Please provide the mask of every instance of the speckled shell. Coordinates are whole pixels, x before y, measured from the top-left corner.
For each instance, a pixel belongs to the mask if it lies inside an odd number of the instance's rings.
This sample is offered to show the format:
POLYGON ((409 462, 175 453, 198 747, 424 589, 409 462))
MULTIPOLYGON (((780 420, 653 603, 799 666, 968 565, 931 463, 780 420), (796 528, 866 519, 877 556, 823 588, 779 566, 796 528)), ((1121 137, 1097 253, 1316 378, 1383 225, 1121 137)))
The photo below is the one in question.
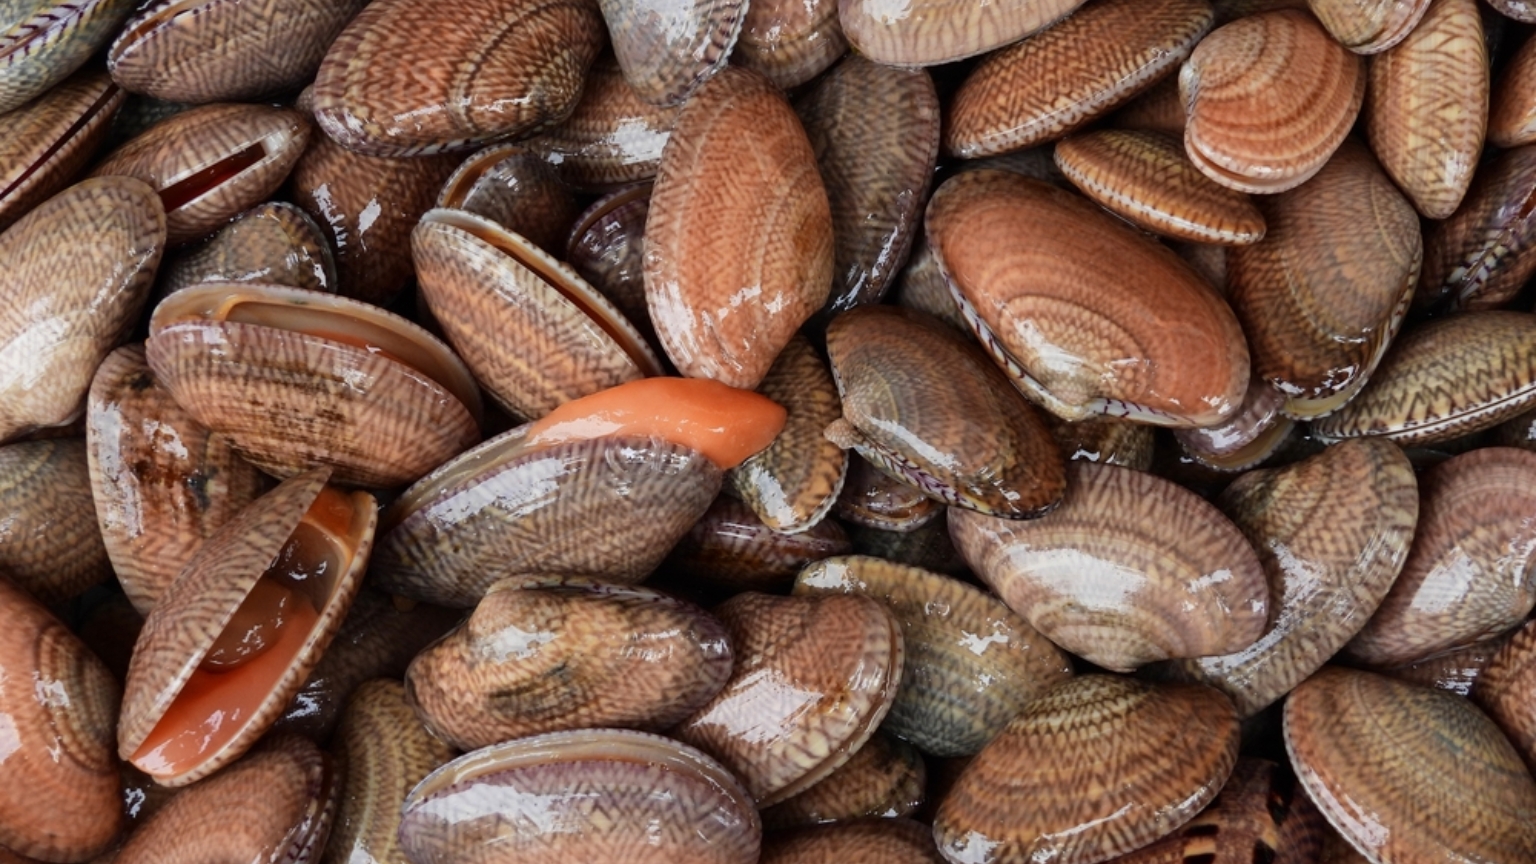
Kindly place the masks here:
POLYGON ((712 378, 740 389, 755 389, 795 330, 826 303, 833 276, 832 216, 809 140, 785 98, 761 75, 731 66, 709 80, 683 108, 664 152, 647 217, 644 278, 651 319, 665 351, 683 376, 712 378), (741 141, 752 139, 753 159, 742 159, 741 141))
POLYGON ((524 142, 524 146, 548 160, 568 184, 589 189, 601 189, 654 178, 678 114, 679 106, 658 106, 645 101, 626 79, 611 56, 600 57, 588 74, 582 95, 569 119, 524 142))
POLYGON ((965 0, 921 0, 895 7, 883 6, 874 0, 839 0, 839 18, 844 34, 856 52, 882 64, 904 66, 924 66, 941 64, 974 56, 1014 42, 1027 35, 1043 29, 1071 14, 1084 0, 1027 0, 1004 4, 965 0))
POLYGON ((588 0, 444 0, 428 3, 411 0, 382 0, 368 4, 335 40, 316 74, 313 99, 316 120, 326 134, 345 147, 374 156, 404 156, 472 149, 492 142, 537 131, 566 119, 577 103, 584 75, 601 49, 604 35, 597 4, 588 0))
POLYGON ((113 118, 128 95, 98 71, 83 71, 51 88, 45 95, 4 115, 7 133, 0 137, 0 230, 4 230, 39 203, 62 190, 94 156, 105 139, 113 118))
POLYGON ((85 440, 77 437, 20 442, 0 447, 0 512, 6 515, 0 519, 0 574, 52 608, 82 594, 89 587, 112 578, 112 568, 95 521, 85 440))
POLYGON ((38 97, 79 69, 101 47, 106 44, 135 7, 135 0, 84 0, 80 2, 60 2, 56 0, 6 0, 0 7, 0 114, 11 111, 38 97))

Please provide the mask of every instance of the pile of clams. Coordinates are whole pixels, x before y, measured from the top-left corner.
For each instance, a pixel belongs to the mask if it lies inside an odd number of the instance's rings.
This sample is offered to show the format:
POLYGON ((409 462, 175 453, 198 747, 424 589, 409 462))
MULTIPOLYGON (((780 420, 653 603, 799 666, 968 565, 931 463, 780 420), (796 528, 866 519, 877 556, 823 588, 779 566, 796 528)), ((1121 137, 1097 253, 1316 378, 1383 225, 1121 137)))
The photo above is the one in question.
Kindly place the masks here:
POLYGON ((0 780, 0 864, 525 864, 1432 864, 1536 864, 1536 163, 1536 7, 1519 0, 150 0, 0 0, 0 780))

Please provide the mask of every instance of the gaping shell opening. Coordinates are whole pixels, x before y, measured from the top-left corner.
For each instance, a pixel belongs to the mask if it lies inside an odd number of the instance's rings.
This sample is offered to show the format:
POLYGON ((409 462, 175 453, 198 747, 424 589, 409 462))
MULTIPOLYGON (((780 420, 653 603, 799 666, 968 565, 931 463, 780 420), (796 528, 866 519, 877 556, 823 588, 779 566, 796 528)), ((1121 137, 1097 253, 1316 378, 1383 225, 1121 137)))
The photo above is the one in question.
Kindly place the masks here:
MULTIPOLYGON (((113 82, 103 76, 100 92, 78 117, 42 151, 25 163, 25 167, 10 179, 0 190, 0 202, 4 202, 26 185, 38 173, 55 162, 61 153, 70 148, 87 129, 109 120, 126 97, 125 92, 113 82)), ((55 88, 55 93, 70 85, 66 83, 55 88)))
POLYGON ((184 207, 221 186, 252 167, 260 164, 269 157, 269 152, 263 140, 257 140, 252 144, 190 174, 159 190, 163 206, 168 212, 184 207))

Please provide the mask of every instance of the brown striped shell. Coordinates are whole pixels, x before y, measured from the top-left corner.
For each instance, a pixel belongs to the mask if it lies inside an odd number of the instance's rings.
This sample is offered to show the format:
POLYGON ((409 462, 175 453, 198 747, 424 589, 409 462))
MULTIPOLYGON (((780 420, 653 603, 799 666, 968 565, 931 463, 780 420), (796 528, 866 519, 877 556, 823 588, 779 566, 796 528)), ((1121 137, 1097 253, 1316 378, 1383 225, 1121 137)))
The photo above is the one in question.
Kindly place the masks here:
POLYGON ((111 579, 112 569, 94 514, 86 442, 77 437, 18 442, 0 447, 0 514, 0 573, 50 607, 57 607, 80 595, 91 586, 111 579))
POLYGON ((1233 417, 1216 426, 1175 429, 1173 434, 1184 454, 1199 465, 1221 472, 1239 472, 1258 465, 1275 454, 1289 438, 1294 429, 1294 422, 1280 414, 1287 399, 1266 381, 1255 379, 1250 383, 1241 408, 1233 417))
POLYGON ((101 72, 85 70, 51 88, 48 93, 5 115, 7 131, 0 141, 0 230, 4 230, 32 208, 62 190, 94 156, 104 141, 114 117, 128 95, 101 72))
POLYGON ((623 75, 612 56, 605 55, 597 60, 588 74, 581 99, 567 120, 524 142, 525 147, 544 156, 567 183, 580 188, 602 189, 654 178, 679 110, 679 106, 658 106, 645 101, 623 75))
POLYGON ((79 69, 96 51, 107 43, 136 6, 135 0, 9 0, 0 11, 0 115, 9 112, 38 97, 79 69))
POLYGON ((614 49, 614 53, 627 81, 644 101, 658 105, 675 105, 690 97, 707 79, 722 71, 740 35, 749 5, 741 0, 598 0, 614 49))
POLYGON ((839 0, 839 18, 844 34, 857 53, 881 64, 903 66, 931 66, 971 57, 1011 43, 1060 21, 1082 5, 1083 0, 1024 0, 1014 3, 1001 4, 975 0, 919 0, 897 7, 886 7, 873 0, 839 0))
POLYGON ((1490 159, 1478 170, 1468 195, 1453 215, 1424 229, 1425 260, 1414 301, 1415 308, 1425 310, 1446 304, 1456 310, 1497 308, 1514 300, 1536 268, 1536 255, 1531 252, 1536 233, 1536 209, 1527 205, 1536 191, 1536 147, 1522 146, 1490 159))
POLYGON ((782 89, 788 90, 812 80, 838 61, 848 51, 848 43, 839 26, 837 0, 759 0, 748 4, 740 36, 730 56, 735 63, 762 73, 782 89))
POLYGON ((443 185, 437 199, 436 208, 464 211, 483 217, 526 238, 539 248, 558 256, 564 246, 566 228, 580 213, 574 191, 563 182, 554 167, 529 148, 515 143, 488 147, 474 153, 459 166, 443 185))
POLYGON ((1536 766, 1536 702, 1530 699, 1531 688, 1536 685, 1536 622, 1527 622, 1499 647, 1477 679, 1472 691, 1472 698, 1504 732, 1528 766, 1536 766))
POLYGON ((790 828, 871 817, 894 819, 913 815, 924 804, 927 773, 923 757, 916 747, 881 730, 856 751, 844 765, 803 792, 765 810, 762 814, 765 830, 779 832, 790 828))
POLYGON ((891 532, 911 532, 933 522, 944 513, 945 505, 913 486, 896 479, 855 453, 850 455, 850 466, 847 479, 835 505, 835 515, 851 524, 891 532))
POLYGON ((1431 4, 1431 0, 1308 0, 1307 6, 1335 39, 1356 54, 1376 54, 1394 47, 1411 33, 1421 20, 1431 4))
POLYGON ((606 297, 654 344, 656 340, 645 295, 644 280, 644 230, 649 208, 651 187, 648 183, 621 188, 600 198, 584 211, 572 226, 566 246, 565 260, 606 297))
POLYGON ((1501 148, 1510 148, 1536 142, 1536 40, 1528 38, 1516 52, 1492 87, 1487 130, 1487 142, 1501 148))
POLYGON ((172 256, 163 267, 157 281, 157 294, 161 297, 187 286, 207 282, 255 282, 284 285, 329 293, 337 292, 338 280, 335 260, 326 238, 317 224, 301 208, 286 202, 265 202, 239 215, 204 243, 172 256))
POLYGON ((934 847, 931 832, 927 826, 910 820, 885 818, 844 821, 787 832, 778 832, 766 839, 759 864, 941 864, 945 860, 934 847))
POLYGON ((770 528, 744 503, 728 495, 720 495, 677 544, 661 568, 663 574, 685 580, 686 590, 714 591, 724 596, 746 590, 774 592, 786 589, 805 565, 823 558, 851 553, 852 548, 846 532, 837 519, 823 519, 807 530, 790 535, 770 528))

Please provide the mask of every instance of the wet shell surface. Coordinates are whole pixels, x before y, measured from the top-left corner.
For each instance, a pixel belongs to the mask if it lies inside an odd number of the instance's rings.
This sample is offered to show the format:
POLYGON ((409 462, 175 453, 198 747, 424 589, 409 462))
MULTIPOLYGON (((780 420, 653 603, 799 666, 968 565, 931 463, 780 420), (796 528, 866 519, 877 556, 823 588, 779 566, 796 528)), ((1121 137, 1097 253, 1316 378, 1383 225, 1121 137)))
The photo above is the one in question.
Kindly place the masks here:
POLYGON ((12 111, 41 95, 79 69, 98 49, 106 44, 135 7, 135 0, 84 0, 80 2, 60 2, 56 0, 9 0, 0 11, 0 114, 12 111))
POLYGON ((525 738, 469 753, 432 772, 406 797, 401 820, 400 847, 415 864, 559 864, 571 861, 623 861, 635 864, 752 864, 758 860, 762 827, 751 798, 727 769, 693 747, 651 734, 626 730, 581 730, 525 738))
POLYGON ((1307 5, 1323 25, 1338 42, 1358 54, 1376 54, 1395 46, 1412 32, 1431 5, 1431 0, 1308 0, 1307 5))
POLYGON ((791 832, 776 833, 766 840, 759 864, 941 864, 944 860, 935 848, 928 826, 906 819, 866 819, 806 828, 791 832))
POLYGON ((1437 690, 1419 687, 1366 672, 1329 667, 1299 686, 1286 703, 1284 728, 1286 749, 1305 789, 1336 830, 1373 862, 1402 862, 1425 860, 1511 861, 1536 859, 1536 782, 1499 728, 1465 698, 1437 690), (1425 783, 1432 783, 1436 794, 1424 795, 1425 783))
POLYGON ((1417 309, 1428 309, 1447 304, 1455 310, 1495 309, 1514 299, 1536 269, 1536 255, 1531 252, 1536 235, 1536 209, 1527 205, 1536 193, 1536 147, 1520 147, 1494 157, 1481 167, 1466 198, 1454 214, 1424 230, 1425 260, 1414 304, 1417 309))
POLYGON ((725 68, 746 20, 748 4, 739 0, 644 0, 640 2, 599 1, 617 61, 626 79, 643 100, 658 105, 677 105, 692 95, 704 82, 725 68))
POLYGON ((946 859, 984 864, 1020 864, 1042 860, 1067 864, 1093 864, 1146 845, 1185 824, 1216 796, 1237 762, 1239 721, 1229 701, 1217 692, 1198 685, 1156 685, 1108 675, 1085 675, 1072 679, 1031 704, 967 766, 940 805, 934 821, 934 838, 946 859), (1163 758, 1168 753, 1180 753, 1178 760, 1163 758))
POLYGON ((127 94, 99 71, 86 70, 51 88, 47 94, 6 114, 7 133, 0 140, 0 231, 9 226, 35 206, 63 189, 96 154, 127 94))
POLYGON ((913 745, 880 731, 853 754, 849 761, 820 782, 763 812, 764 828, 772 832, 800 826, 839 822, 868 817, 891 819, 912 815, 924 802, 927 773, 922 755, 913 745))
POLYGON ((1536 41, 1528 38, 1515 53, 1508 66, 1493 85, 1487 131, 1487 142, 1505 149, 1536 142, 1536 41))
POLYGON ((6 514, 0 520, 0 574, 50 607, 62 604, 112 576, 112 568, 96 522, 85 440, 77 437, 20 442, 0 447, 0 513, 6 514))
POLYGON ((1018 3, 1000 4, 970 0, 919 0, 896 8, 886 7, 873 0, 839 0, 839 18, 844 34, 856 52, 878 63, 900 66, 922 66, 937 65, 971 57, 1014 42, 1027 35, 1039 31, 1068 16, 1082 4, 1084 0, 1024 0, 1018 3))
POLYGON ((1529 697, 1532 687, 1536 685, 1536 623, 1527 622, 1496 650, 1478 677, 1472 691, 1472 698, 1506 734, 1528 766, 1536 766, 1536 704, 1529 697))
POLYGON ((1060 507, 1040 519, 1025 521, 1002 520, 955 508, 950 511, 950 530, 957 549, 976 573, 1011 608, 1057 645, 1106 669, 1125 672, 1155 660, 1229 653, 1251 646, 1264 632, 1269 612, 1264 574, 1252 546, 1226 517, 1192 492, 1155 476, 1130 469, 1084 462, 1069 462, 1067 493, 1060 507))
POLYGON ((824 519, 809 529, 789 535, 770 528, 744 503, 727 495, 720 495, 710 506, 709 510, 692 526, 661 568, 663 573, 685 579, 690 588, 718 589, 727 594, 748 590, 775 592, 787 588, 805 565, 829 556, 847 554, 853 550, 848 536, 837 519, 824 519))
POLYGON ((443 185, 437 200, 437 208, 466 211, 493 221, 509 231, 522 235, 541 249, 557 256, 564 247, 566 228, 580 213, 573 190, 562 180, 554 167, 533 150, 517 144, 503 144, 484 148, 463 161, 443 185))
POLYGON ((782 89, 788 90, 814 79, 846 54, 849 46, 839 24, 837 0, 765 0, 748 4, 739 39, 730 57, 738 64, 762 73, 782 89))
POLYGON ((600 57, 588 73, 580 100, 568 119, 523 143, 527 148, 542 155, 568 184, 587 189, 602 189, 654 178, 679 110, 678 106, 658 106, 646 101, 627 80, 611 56, 600 57))
POLYGON ((301 208, 287 202, 266 202, 239 215, 206 242, 171 258, 162 269, 157 284, 157 293, 162 296, 191 285, 207 282, 252 282, 284 285, 335 294, 338 286, 337 268, 329 243, 319 227, 301 208))

